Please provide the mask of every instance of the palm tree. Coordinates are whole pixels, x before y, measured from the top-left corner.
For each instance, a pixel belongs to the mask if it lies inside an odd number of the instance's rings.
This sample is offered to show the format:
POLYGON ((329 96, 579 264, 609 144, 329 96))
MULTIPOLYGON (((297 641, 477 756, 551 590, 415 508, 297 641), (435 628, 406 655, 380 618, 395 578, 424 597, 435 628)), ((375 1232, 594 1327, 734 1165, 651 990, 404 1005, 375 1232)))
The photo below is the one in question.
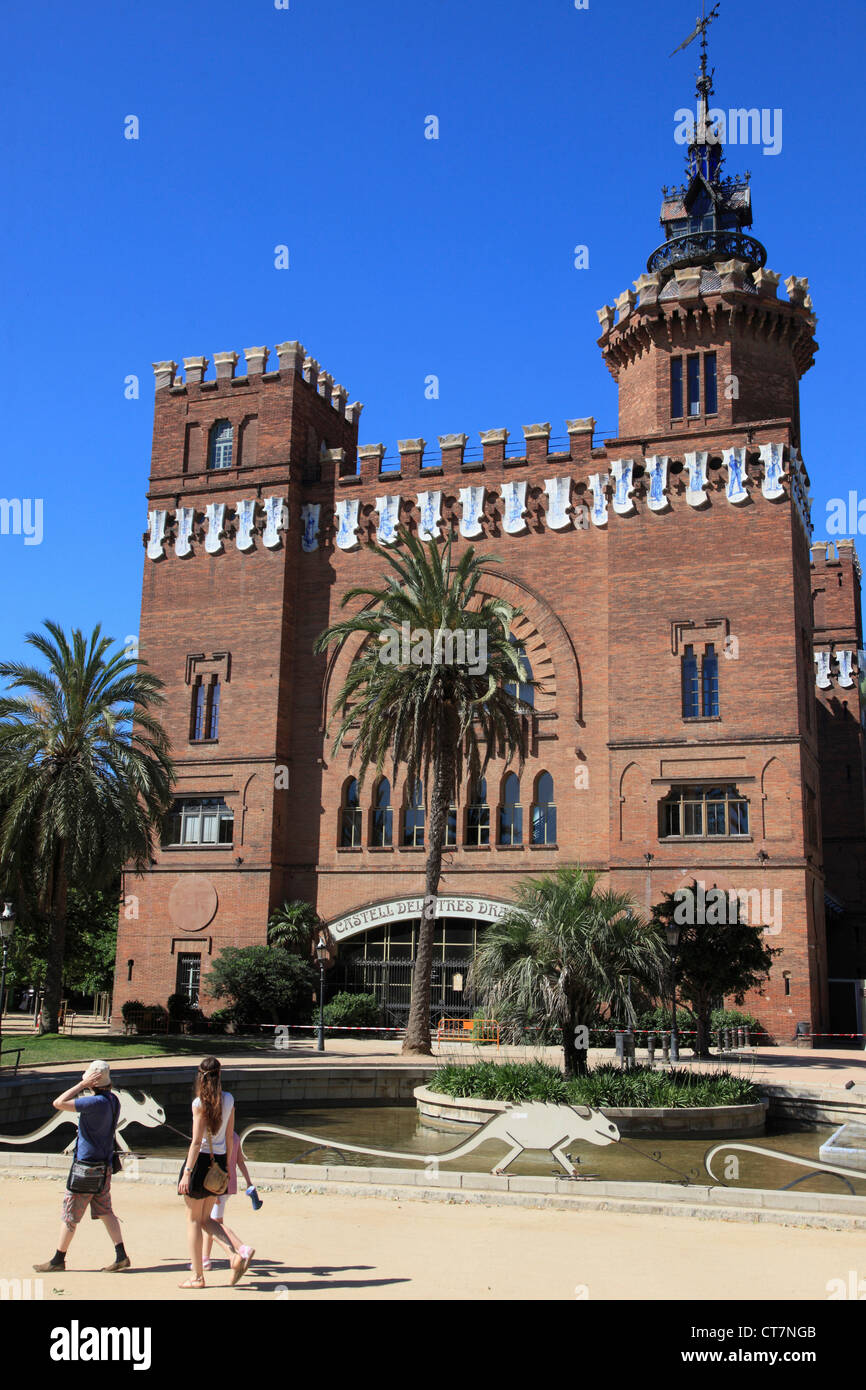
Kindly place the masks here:
POLYGON ((46 633, 28 633, 26 641, 46 660, 47 670, 17 662, 0 662, 0 676, 8 685, 0 700, 0 801, 4 808, 0 829, 0 854, 9 872, 47 915, 49 930, 42 1031, 56 1032, 62 991, 68 890, 71 885, 93 889, 108 885, 128 860, 141 870, 149 858, 154 835, 168 806, 173 773, 165 732, 152 711, 163 702, 161 682, 122 650, 110 653, 112 642, 96 625, 89 639, 77 628, 69 640, 58 623, 45 621, 46 633))
POLYGON ((318 932, 326 930, 324 923, 310 903, 303 900, 294 900, 286 902, 272 913, 267 925, 267 945, 285 949, 291 953, 307 958, 311 955, 313 939, 318 932))
POLYGON ((518 887, 513 908, 505 918, 487 927, 470 972, 469 986, 482 996, 488 1012, 520 1032, 530 1025, 537 1025, 539 1042, 560 1033, 566 1076, 587 1073, 587 1049, 576 1040, 576 1028, 599 1023, 604 1005, 614 1016, 625 1014, 633 1021, 626 983, 629 976, 658 989, 666 960, 659 934, 637 920, 630 897, 599 887, 597 874, 578 867, 567 867, 538 878, 523 880, 518 887))
POLYGON ((424 544, 403 529, 398 533, 406 553, 391 553, 374 546, 394 571, 380 588, 353 588, 343 597, 343 605, 359 597, 369 600, 360 612, 329 627, 315 642, 317 652, 360 634, 366 639, 354 659, 331 712, 340 717, 334 755, 351 739, 350 760, 358 759, 358 784, 372 766, 378 776, 390 756, 394 770, 405 763, 410 788, 422 780, 426 808, 429 800, 425 894, 403 1052, 431 1054, 430 995, 436 905, 449 807, 458 799, 465 771, 476 781, 498 748, 508 765, 516 754, 524 760, 524 716, 530 709, 516 692, 534 684, 509 633, 520 610, 503 600, 485 595, 481 586, 488 565, 500 562, 491 556, 484 566, 469 546, 452 569, 450 541, 424 544))

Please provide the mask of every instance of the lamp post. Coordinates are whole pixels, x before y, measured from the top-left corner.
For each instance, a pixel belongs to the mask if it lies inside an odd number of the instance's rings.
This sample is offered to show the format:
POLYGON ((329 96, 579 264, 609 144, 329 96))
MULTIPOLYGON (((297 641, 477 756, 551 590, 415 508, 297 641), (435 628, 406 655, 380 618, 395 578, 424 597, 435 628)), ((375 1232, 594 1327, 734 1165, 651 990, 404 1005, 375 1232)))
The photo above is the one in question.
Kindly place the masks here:
POLYGON ((672 1065, 679 1060, 676 1018, 676 959, 680 938, 680 926, 674 922, 668 922, 665 927, 665 932, 671 960, 671 1026, 670 1049, 670 1061, 672 1065))
POLYGON ((328 946, 323 935, 319 935, 315 949, 319 964, 320 975, 319 990, 319 1018, 318 1027, 317 1050, 321 1052, 325 1051, 324 1042, 324 1023, 323 1010, 324 976, 325 962, 328 956, 328 946))
POLYGON ((0 1052, 2 1052, 2 1019, 6 993, 6 982, 9 946, 15 929, 15 910, 12 902, 6 901, 0 914, 0 938, 2 938, 2 967, 0 967, 0 1052))

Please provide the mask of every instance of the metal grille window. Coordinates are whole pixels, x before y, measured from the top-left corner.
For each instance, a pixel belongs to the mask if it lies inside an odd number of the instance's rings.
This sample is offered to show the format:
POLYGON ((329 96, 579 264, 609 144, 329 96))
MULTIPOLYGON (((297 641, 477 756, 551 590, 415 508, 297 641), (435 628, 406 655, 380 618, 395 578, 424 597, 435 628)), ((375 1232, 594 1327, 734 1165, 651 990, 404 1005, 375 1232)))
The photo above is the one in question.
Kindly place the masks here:
POLYGON ((352 779, 347 783, 344 793, 341 811, 341 829, 340 844, 342 848, 353 848, 360 847, 362 840, 362 814, 359 798, 359 789, 357 779, 352 779))
POLYGON ((176 992, 185 996, 190 1004, 197 1007, 199 1003, 201 976, 201 955, 196 953, 178 955, 176 992))
POLYGON ((503 801, 500 811, 500 820, 498 841, 500 845, 522 845, 522 808, 519 803, 520 790, 518 778, 514 773, 509 773, 505 779, 503 790, 503 801))
POLYGON ((487 786, 486 779, 481 778, 475 789, 475 800, 467 807, 467 826, 466 843, 471 846, 490 845, 490 808, 487 802, 487 786))
POLYGON ((718 717, 719 710, 718 657, 713 644, 707 644, 702 662, 702 709, 704 717, 718 717))
POLYGON ((215 423, 211 431, 209 461, 209 468, 215 470, 226 469, 231 466, 233 453, 233 428, 230 422, 226 420, 222 420, 215 423))
POLYGON ((404 830, 403 841, 404 845, 419 848, 424 846, 424 835, 425 813, 423 803, 423 789, 422 784, 419 780, 414 787, 404 813, 404 830))
POLYGON ((194 800, 176 800, 167 816, 162 843, 166 845, 202 845, 231 844, 233 840, 233 812, 220 797, 194 800))
POLYGON ((705 787, 701 786, 674 787, 662 803, 660 831, 661 838, 728 838, 749 835, 749 802, 734 785, 705 787))
POLYGON ((680 420, 683 416, 683 362, 682 357, 671 357, 670 368, 670 380, 671 418, 680 420))
POLYGON ((698 663, 693 645, 686 645, 682 659, 682 698, 683 718, 698 718, 700 713, 698 677, 698 663))
POLYGON ((382 778, 378 784, 374 806, 372 842, 374 846, 385 847, 392 845, 392 827, 391 790, 390 783, 387 778, 382 778))
POLYGON ((532 808, 532 844, 556 844, 556 807, 554 801, 554 785, 552 776, 545 771, 537 778, 536 801, 532 808))

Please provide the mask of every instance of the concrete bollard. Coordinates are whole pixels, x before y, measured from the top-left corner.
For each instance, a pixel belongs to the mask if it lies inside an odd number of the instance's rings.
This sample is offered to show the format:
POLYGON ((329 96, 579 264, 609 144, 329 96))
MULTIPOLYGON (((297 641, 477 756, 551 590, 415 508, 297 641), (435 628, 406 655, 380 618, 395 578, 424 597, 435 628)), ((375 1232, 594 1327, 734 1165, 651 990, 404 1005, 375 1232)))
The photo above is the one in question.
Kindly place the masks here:
POLYGON ((655 1062, 656 1036, 654 1032, 648 1032, 646 1044, 647 1050, 648 1065, 653 1066, 655 1062))

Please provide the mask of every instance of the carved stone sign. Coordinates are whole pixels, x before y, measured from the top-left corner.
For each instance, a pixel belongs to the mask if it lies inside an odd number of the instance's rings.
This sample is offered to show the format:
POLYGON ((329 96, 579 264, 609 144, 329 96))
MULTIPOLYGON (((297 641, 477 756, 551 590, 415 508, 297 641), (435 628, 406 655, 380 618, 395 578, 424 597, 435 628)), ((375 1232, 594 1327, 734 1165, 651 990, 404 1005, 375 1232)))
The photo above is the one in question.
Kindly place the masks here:
MULTIPOLYGON (((376 927, 386 922, 399 922, 421 917, 424 909, 424 896, 397 898, 378 903, 334 920, 328 927, 331 936, 338 941, 376 927)), ((451 896, 443 895, 437 898, 435 918, 452 917, 472 919, 502 920, 511 906, 507 903, 485 897, 458 895, 451 896)))

